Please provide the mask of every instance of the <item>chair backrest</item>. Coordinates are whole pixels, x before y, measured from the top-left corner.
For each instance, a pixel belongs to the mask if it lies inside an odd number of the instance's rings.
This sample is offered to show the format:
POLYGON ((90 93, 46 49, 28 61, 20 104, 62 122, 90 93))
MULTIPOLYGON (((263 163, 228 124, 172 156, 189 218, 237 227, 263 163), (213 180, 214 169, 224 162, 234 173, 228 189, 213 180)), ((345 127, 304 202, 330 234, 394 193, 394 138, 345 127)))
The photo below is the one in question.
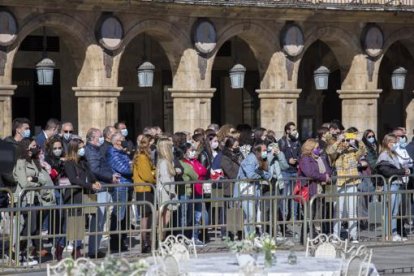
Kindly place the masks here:
POLYGON ((360 247, 356 248, 357 247, 352 247, 347 251, 347 255, 350 256, 346 261, 343 271, 346 276, 358 276, 368 276, 369 274, 371 262, 373 251, 362 244, 360 247))
POLYGON ((164 257, 163 256, 162 265, 162 275, 169 276, 176 276, 180 275, 180 269, 178 261, 173 255, 168 255, 164 257))
POLYGON ((320 257, 331 258, 344 258, 346 250, 347 244, 347 240, 343 241, 335 235, 331 235, 327 236, 326 234, 319 234, 316 238, 312 239, 308 238, 306 248, 306 256, 320 257))
POLYGON ((172 255, 179 261, 183 260, 187 260, 190 258, 190 254, 193 254, 197 259, 197 254, 195 245, 193 240, 188 239, 188 238, 181 234, 175 236, 171 235, 167 237, 164 241, 159 243, 159 253, 164 257, 168 255, 172 255))
POLYGON ((72 273, 77 274, 75 273, 77 272, 73 270, 79 270, 81 269, 86 271, 89 270, 93 270, 96 266, 95 264, 88 259, 84 258, 79 258, 75 261, 71 258, 67 258, 62 260, 55 265, 54 266, 49 264, 47 264, 47 276, 58 275, 67 275, 68 273, 68 269, 71 269, 72 273))

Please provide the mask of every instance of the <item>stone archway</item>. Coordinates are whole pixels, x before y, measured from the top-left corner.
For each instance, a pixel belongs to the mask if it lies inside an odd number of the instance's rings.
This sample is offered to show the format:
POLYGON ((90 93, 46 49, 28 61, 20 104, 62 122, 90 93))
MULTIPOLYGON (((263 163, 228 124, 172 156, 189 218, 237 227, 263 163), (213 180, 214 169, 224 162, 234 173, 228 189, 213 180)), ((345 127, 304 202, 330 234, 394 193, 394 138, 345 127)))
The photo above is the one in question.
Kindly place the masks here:
POLYGON ((382 137, 387 133, 391 132, 395 127, 407 127, 408 135, 412 135, 412 133, 414 122, 414 104, 413 100, 414 82, 414 59, 413 52, 408 49, 406 45, 410 46, 409 41, 399 40, 388 46, 381 60, 378 76, 378 88, 382 90, 378 105, 379 110, 378 117, 378 137, 382 137), (404 67, 407 71, 405 86, 403 90, 395 90, 392 88, 391 79, 392 72, 399 67, 404 67))
POLYGON ((31 118, 33 126, 37 126, 37 130, 42 127, 48 118, 53 117, 65 121, 71 121, 76 127, 78 122, 77 109, 78 105, 72 87, 77 85, 81 81, 85 63, 87 46, 92 43, 89 28, 75 17, 66 14, 54 13, 45 13, 23 18, 17 40, 8 48, 7 62, 3 82, 17 84, 15 93, 11 93, 9 121, 14 117, 21 116, 31 118), (49 51, 49 55, 56 63, 54 86, 37 86, 35 72, 35 66, 42 56, 42 27, 46 27, 46 33, 49 43, 48 47, 53 46, 53 51, 49 51), (32 47, 24 42, 30 40, 32 47), (55 41, 57 45, 51 45, 55 41))
POLYGON ((298 102, 298 127, 300 131, 302 141, 315 136, 318 127, 324 123, 329 122, 335 119, 341 119, 341 102, 336 91, 340 89, 341 85, 341 71, 336 57, 329 46, 321 41, 317 40, 307 48, 302 58, 298 76, 298 88, 302 89, 298 102), (327 90, 316 90, 314 82, 314 71, 321 66, 326 66, 330 71, 327 90))

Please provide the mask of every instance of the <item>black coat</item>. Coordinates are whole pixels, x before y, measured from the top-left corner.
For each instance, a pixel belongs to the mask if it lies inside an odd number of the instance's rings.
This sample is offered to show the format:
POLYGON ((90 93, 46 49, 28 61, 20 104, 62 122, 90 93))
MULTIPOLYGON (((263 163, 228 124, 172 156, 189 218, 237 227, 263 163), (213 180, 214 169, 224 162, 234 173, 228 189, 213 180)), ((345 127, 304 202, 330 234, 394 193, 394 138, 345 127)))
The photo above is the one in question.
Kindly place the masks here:
POLYGON ((383 176, 388 179, 389 178, 392 176, 396 175, 403 176, 405 175, 405 169, 403 168, 399 169, 392 164, 386 161, 381 161, 376 165, 375 170, 375 172, 383 176))
POLYGON ((92 184, 96 182, 96 178, 89 168, 86 160, 82 159, 77 163, 71 160, 64 162, 64 168, 65 172, 71 184, 71 185, 75 185, 80 186, 83 188, 70 189, 66 189, 64 199, 65 204, 82 204, 82 190, 85 194, 89 193, 93 193, 92 184))
MULTIPOLYGON (((227 179, 236 179, 240 166, 240 164, 238 160, 238 156, 227 149, 223 149, 223 155, 221 161, 221 167, 223 171, 224 175, 227 179)), ((229 183, 225 183, 223 186, 224 190, 224 194, 228 196, 231 196, 233 192, 232 189, 232 185, 229 183)))

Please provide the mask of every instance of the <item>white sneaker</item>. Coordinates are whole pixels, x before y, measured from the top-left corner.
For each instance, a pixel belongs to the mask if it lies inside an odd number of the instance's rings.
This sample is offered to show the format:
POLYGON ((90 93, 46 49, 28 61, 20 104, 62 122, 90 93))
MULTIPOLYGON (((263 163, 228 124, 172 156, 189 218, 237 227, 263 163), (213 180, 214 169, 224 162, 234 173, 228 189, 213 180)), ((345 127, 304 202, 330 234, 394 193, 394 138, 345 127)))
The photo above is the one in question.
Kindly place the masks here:
POLYGON ((407 238, 403 237, 402 237, 397 233, 393 233, 392 237, 392 241, 396 242, 403 241, 407 241, 407 238))
POLYGON ((194 245, 200 247, 204 247, 205 245, 203 242, 198 239, 195 239, 193 238, 194 245))
POLYGON ((66 245, 66 250, 71 252, 72 250, 73 252, 73 246, 72 242, 69 242, 67 246, 66 245))
POLYGON ((33 259, 29 257, 30 258, 23 257, 21 263, 22 266, 33 266, 38 265, 38 261, 33 259))

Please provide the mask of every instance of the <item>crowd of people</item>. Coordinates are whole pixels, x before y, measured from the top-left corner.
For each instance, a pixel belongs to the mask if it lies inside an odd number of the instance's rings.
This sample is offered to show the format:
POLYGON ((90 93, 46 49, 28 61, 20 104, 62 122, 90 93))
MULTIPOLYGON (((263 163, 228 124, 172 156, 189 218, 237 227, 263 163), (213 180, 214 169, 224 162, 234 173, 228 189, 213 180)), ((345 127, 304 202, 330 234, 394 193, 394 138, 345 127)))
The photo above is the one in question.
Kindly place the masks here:
MULTIPOLYGON (((223 198, 269 195, 292 196, 297 177, 305 177, 310 197, 333 189, 340 195, 332 208, 337 219, 332 227, 320 227, 312 232, 333 232, 338 236, 358 242, 358 231, 363 228, 364 221, 358 220, 359 216, 367 217, 367 205, 372 197, 356 197, 357 192, 374 192, 378 185, 369 176, 375 174, 383 175, 387 179, 394 175, 398 175, 390 185, 378 186, 384 190, 397 191, 409 185, 414 156, 414 142, 408 143, 405 128, 397 128, 385 135, 381 144, 373 130, 364 130, 361 140, 359 130, 353 127, 345 129, 339 121, 323 124, 317 131, 317 137, 301 141, 296 125, 292 122, 285 124, 283 137, 275 137, 275 131, 262 128, 253 129, 247 125, 211 125, 206 129, 199 128, 191 132, 163 133, 160 127, 147 127, 134 141, 129 138, 126 122, 118 122, 101 130, 93 127, 88 130, 85 139, 75 134, 73 125, 69 122, 62 123, 55 119, 50 119, 39 134, 32 137, 30 120, 18 118, 12 122, 12 136, 4 138, 5 142, 12 144, 16 152, 14 169, 1 175, 1 185, 13 189, 14 203, 23 207, 80 204, 85 203, 85 194, 99 203, 116 202, 110 214, 105 213, 107 208, 97 208, 97 212, 90 215, 89 228, 91 232, 102 233, 108 214, 111 231, 109 246, 111 251, 128 251, 127 234, 115 234, 130 227, 126 202, 133 200, 161 204, 173 200, 209 198, 217 185, 201 182, 207 180, 231 179, 219 186, 223 198), (145 183, 149 185, 137 185, 132 188, 126 185, 116 185, 109 189, 101 189, 106 184, 127 184, 145 183), (74 185, 81 187, 76 189, 51 189, 56 186, 63 186, 74 185), (21 194, 22 190, 35 187, 27 193, 21 194), (348 223, 343 223, 342 218, 346 218, 348 223)), ((175 224, 182 227, 208 225, 212 217, 208 203, 195 202, 180 204, 169 204, 158 215, 163 226, 175 224), (172 221, 173 213, 177 221, 172 221)), ((73 209, 59 219, 49 219, 46 213, 40 219, 38 211, 23 212, 23 223, 16 226, 21 236, 36 236, 43 232, 66 233, 76 218, 82 216, 80 209, 73 209)), ((154 214, 150 208, 144 207, 139 210, 142 248, 143 253, 151 252, 151 240, 150 231, 154 214)), ((259 230, 255 225, 260 207, 256 200, 241 201, 245 224, 245 235, 259 230)), ((402 241, 405 235, 395 219, 400 212, 401 196, 396 194, 391 196, 391 241, 402 241)), ((278 220, 285 221, 301 218, 301 209, 297 201, 285 199, 278 206, 278 220)), ((49 254, 39 244, 39 239, 33 239, 31 243, 19 242, 21 255, 34 256, 49 254)), ((102 235, 89 235, 87 255, 92 258, 100 258, 106 255, 99 250, 102 235)), ((208 242, 208 235, 196 227, 187 233, 197 246, 208 242)), ((69 243, 63 234, 56 238, 55 258, 60 260, 64 249, 69 243)), ((314 218, 327 208, 326 202, 322 201, 312 205, 314 218)), ((72 255, 75 259, 81 255, 82 240, 74 240, 72 255)), ((1 209, 10 207, 11 198, 4 191, 0 196, 1 209)), ((285 236, 292 235, 292 230, 284 224, 278 230, 285 236)), ((230 235, 223 226, 222 235, 230 235)), ((225 213, 220 219, 224 226, 225 213)), ((14 239, 13 250, 17 243, 14 239)))

